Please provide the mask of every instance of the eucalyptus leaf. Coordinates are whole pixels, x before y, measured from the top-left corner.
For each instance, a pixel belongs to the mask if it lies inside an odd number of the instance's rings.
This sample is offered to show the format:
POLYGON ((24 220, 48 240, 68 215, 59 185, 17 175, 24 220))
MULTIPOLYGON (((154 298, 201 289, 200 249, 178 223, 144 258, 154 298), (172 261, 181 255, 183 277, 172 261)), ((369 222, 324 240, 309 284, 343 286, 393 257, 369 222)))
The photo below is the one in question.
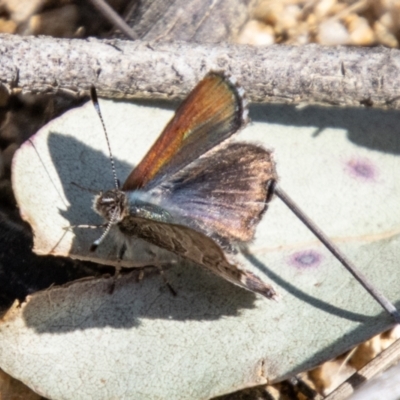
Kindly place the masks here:
MULTIPOLYGON (((136 271, 120 277, 80 281, 61 288, 56 287, 33 295, 20 307, 14 306, 0 323, 0 367, 38 392, 52 399, 96 398, 155 399, 205 399, 251 386, 278 381, 318 365, 391 326, 391 319, 352 277, 278 199, 274 199, 258 227, 255 240, 238 257, 238 262, 274 286, 280 297, 278 302, 271 301, 232 285, 194 265, 179 260, 171 254, 140 243, 130 253, 125 266, 137 266, 154 263, 174 265, 166 271, 168 280, 179 295, 173 297, 157 273, 139 281, 136 271)), ((368 109, 302 108, 271 106, 252 106, 250 115, 253 122, 234 139, 258 143, 274 150, 281 185, 386 296, 399 305, 400 195, 400 127, 398 113, 368 109)), ((89 252, 90 245, 103 230, 70 226, 101 224, 101 219, 91 208, 93 194, 73 184, 96 190, 112 189, 113 183, 106 143, 99 120, 90 103, 51 122, 20 148, 14 160, 13 185, 22 215, 34 229, 36 253, 68 256, 112 264, 116 263, 116 246, 110 236, 95 255, 89 252)), ((164 105, 100 101, 120 179, 124 180, 134 165, 138 163, 173 113, 164 105)))

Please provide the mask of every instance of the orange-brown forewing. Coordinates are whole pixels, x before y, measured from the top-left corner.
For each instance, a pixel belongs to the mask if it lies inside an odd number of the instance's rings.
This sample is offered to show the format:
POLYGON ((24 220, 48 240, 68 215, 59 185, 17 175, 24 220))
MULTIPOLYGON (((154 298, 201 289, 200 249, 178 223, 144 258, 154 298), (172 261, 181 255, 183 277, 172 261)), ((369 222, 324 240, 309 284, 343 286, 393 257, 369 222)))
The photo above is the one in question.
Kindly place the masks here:
POLYGON ((143 159, 130 174, 124 184, 122 190, 127 191, 155 185, 160 177, 176 173, 206 152, 228 138, 242 127, 245 122, 247 111, 243 102, 241 90, 231 80, 220 74, 212 72, 208 74, 192 91, 179 107, 171 121, 167 125, 162 133, 143 159))

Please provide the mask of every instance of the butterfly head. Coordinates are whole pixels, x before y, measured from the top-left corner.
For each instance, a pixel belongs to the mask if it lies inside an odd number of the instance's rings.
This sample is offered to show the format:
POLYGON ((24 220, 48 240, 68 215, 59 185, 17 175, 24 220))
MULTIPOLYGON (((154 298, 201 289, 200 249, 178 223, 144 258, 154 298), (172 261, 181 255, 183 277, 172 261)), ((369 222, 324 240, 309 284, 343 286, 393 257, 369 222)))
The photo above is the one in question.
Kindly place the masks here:
POLYGON ((95 197, 93 205, 94 210, 104 218, 104 219, 112 224, 115 224, 119 222, 129 213, 127 203, 127 198, 125 192, 118 189, 112 189, 100 194, 95 197))

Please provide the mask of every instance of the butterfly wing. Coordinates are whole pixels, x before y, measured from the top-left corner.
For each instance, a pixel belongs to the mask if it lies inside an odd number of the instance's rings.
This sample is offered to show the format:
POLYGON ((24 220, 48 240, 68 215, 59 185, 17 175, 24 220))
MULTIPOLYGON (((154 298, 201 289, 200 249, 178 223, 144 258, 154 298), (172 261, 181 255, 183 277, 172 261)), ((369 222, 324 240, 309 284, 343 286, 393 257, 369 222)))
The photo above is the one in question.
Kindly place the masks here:
POLYGON ((153 201, 172 215, 176 221, 182 221, 185 225, 201 231, 215 240, 223 246, 232 242, 247 242, 253 238, 256 227, 267 207, 268 202, 272 195, 272 184, 277 178, 274 162, 269 151, 259 146, 243 143, 232 143, 225 147, 199 159, 180 172, 171 177, 153 190, 153 201))
POLYGON ((210 238, 200 232, 189 228, 185 226, 161 222, 148 219, 131 216, 127 216, 117 225, 123 234, 128 237, 138 237, 161 248, 168 250, 200 265, 206 268, 210 271, 233 283, 246 289, 260 294, 268 298, 274 298, 276 294, 273 288, 250 271, 243 270, 228 261, 220 247, 210 238))
POLYGON ((210 73, 197 85, 178 109, 175 115, 142 161, 131 173, 121 189, 127 193, 131 212, 117 225, 125 237, 137 237, 199 264, 230 282, 270 298, 275 296, 274 290, 251 272, 243 270, 229 262, 219 244, 228 244, 232 241, 248 241, 253 237, 255 228, 266 208, 266 204, 271 194, 271 183, 276 179, 274 165, 269 152, 260 147, 239 143, 214 149, 243 126, 247 117, 242 90, 222 74, 210 73), (138 211, 146 214, 145 218, 138 216, 138 211), (154 210, 166 210, 161 213, 154 210))
POLYGON ((221 74, 212 72, 208 74, 197 85, 179 107, 171 121, 167 125, 157 140, 143 159, 130 174, 121 189, 127 191, 143 188, 149 189, 157 185, 160 180, 167 175, 173 174, 185 167, 203 154, 228 138, 243 126, 247 117, 247 111, 243 99, 243 90, 237 87, 233 81, 221 74))

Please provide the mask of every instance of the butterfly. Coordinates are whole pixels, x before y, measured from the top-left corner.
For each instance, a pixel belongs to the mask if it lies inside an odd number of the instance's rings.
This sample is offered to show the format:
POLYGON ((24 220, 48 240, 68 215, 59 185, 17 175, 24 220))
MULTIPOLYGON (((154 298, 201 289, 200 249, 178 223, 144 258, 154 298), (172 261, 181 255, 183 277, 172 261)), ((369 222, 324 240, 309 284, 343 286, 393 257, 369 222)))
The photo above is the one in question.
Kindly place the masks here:
MULTIPOLYGON (((244 97, 244 91, 229 77, 221 73, 209 72, 196 86, 178 108, 175 114, 140 163, 133 169, 121 188, 114 172, 116 187, 95 196, 93 209, 107 221, 107 230, 92 246, 93 252, 111 227, 116 227, 124 243, 120 257, 128 246, 132 246, 132 239, 139 238, 200 265, 215 274, 236 285, 269 298, 275 297, 275 290, 253 273, 230 261, 238 246, 253 239, 257 225, 266 211, 277 177, 271 152, 257 145, 230 141, 231 137, 246 125, 248 118, 247 102, 244 97)), ((92 89, 92 98, 101 118, 95 91, 92 89)))

